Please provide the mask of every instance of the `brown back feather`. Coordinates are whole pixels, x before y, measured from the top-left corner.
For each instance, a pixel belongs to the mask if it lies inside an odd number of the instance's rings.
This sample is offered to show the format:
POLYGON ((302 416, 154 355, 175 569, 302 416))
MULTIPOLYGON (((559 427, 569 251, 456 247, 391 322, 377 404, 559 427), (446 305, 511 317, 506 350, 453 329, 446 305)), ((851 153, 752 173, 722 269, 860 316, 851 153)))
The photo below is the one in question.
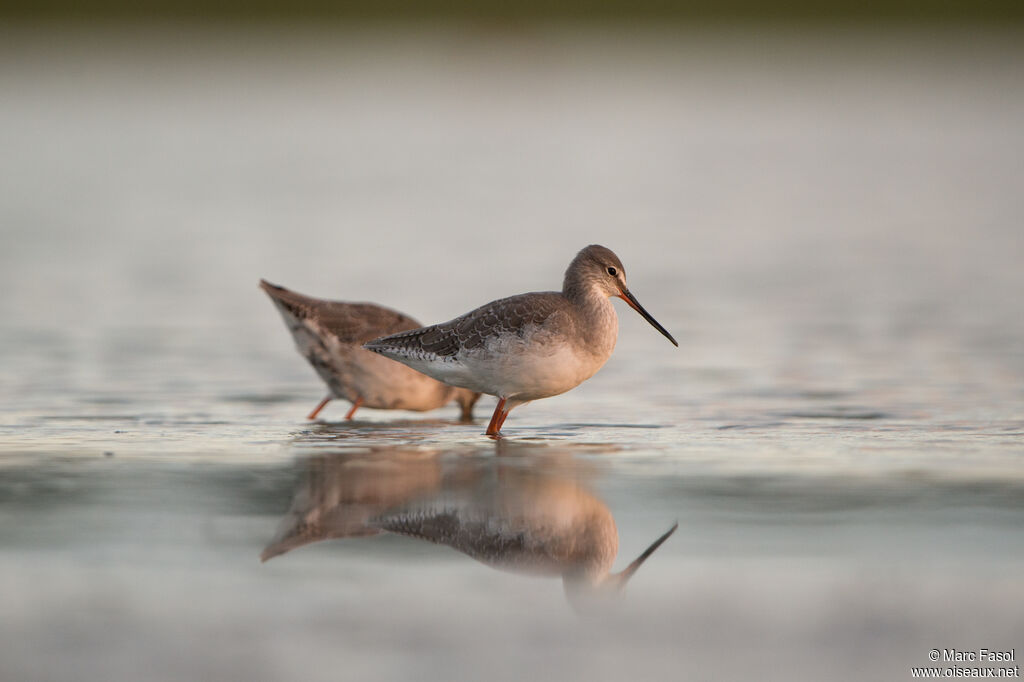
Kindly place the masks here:
POLYGON ((335 336, 344 343, 363 343, 386 335, 417 328, 421 325, 417 320, 394 310, 370 303, 353 303, 312 298, 261 280, 261 288, 278 304, 299 319, 313 322, 323 330, 335 336))

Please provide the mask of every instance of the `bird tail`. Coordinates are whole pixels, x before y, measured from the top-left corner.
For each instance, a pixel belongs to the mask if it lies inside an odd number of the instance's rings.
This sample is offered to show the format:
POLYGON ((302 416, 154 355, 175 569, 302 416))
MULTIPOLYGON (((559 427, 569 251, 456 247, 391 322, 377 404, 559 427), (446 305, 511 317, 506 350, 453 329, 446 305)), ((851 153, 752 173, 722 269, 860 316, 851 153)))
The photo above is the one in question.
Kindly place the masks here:
POLYGON ((259 286, 272 300, 281 312, 293 317, 305 318, 313 303, 314 299, 261 279, 259 286))

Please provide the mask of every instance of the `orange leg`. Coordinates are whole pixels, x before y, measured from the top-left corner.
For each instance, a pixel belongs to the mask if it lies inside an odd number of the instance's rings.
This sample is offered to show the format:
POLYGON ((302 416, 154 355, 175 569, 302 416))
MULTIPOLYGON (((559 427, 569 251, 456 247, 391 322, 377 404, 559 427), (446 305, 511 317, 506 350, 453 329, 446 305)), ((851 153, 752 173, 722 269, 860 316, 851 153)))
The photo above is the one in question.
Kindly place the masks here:
POLYGON ((346 420, 351 420, 358 408, 362 405, 363 401, 363 397, 358 397, 350 409, 347 413, 345 417, 346 420))
POLYGON ((500 428, 508 414, 509 410, 505 410, 506 398, 500 398, 486 430, 485 435, 496 437, 500 435, 500 428))
POLYGON ((497 428, 499 432, 511 410, 512 409, 507 409, 502 414, 497 425, 497 428))
POLYGON ((333 396, 329 395, 323 399, 317 406, 307 417, 308 420, 314 420, 324 407, 331 401, 333 396))

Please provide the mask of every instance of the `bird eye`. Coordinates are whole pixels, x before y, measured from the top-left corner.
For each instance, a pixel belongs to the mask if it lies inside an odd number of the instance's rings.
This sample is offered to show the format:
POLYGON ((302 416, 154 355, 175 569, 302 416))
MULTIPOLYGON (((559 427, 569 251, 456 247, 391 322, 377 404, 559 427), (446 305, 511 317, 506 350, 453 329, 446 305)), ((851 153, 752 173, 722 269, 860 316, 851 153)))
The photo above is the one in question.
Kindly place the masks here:
POLYGON ((613 277, 617 275, 617 269, 614 267, 608 267, 607 269, 607 273, 613 277))

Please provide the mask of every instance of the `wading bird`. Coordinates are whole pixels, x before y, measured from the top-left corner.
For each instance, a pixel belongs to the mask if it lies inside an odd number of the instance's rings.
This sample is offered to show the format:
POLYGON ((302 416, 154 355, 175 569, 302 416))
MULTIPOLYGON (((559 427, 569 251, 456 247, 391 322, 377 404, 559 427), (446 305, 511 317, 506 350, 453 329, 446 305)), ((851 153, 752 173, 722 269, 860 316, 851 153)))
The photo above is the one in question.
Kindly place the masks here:
POLYGON ((572 389, 595 374, 608 361, 617 340, 618 322, 610 297, 620 297, 676 346, 676 340, 644 309, 628 289, 622 262, 610 249, 593 244, 579 251, 566 271, 561 292, 533 292, 496 300, 448 322, 392 334, 365 344, 365 348, 402 363, 446 383, 499 398, 485 435, 497 437, 510 410, 534 400, 554 396, 572 389))

